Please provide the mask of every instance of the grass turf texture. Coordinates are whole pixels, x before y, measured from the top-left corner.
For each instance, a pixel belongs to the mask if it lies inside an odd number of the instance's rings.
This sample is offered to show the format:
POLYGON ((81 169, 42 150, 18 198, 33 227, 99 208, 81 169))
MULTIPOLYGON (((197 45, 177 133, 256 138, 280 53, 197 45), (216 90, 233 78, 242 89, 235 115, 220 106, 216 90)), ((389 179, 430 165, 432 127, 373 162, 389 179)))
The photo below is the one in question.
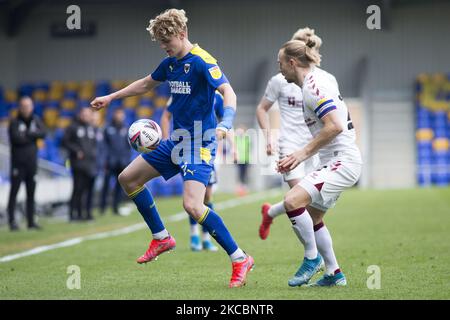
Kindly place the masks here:
MULTIPOLYGON (((146 250, 151 234, 146 230, 106 239, 89 241, 70 247, 62 248, 0 264, 0 299, 450 299, 450 232, 450 188, 440 189, 418 189, 389 191, 351 190, 343 193, 335 209, 329 211, 325 221, 333 237, 335 250, 341 267, 347 277, 348 286, 340 288, 289 288, 286 281, 295 273, 304 254, 286 216, 279 216, 273 225, 269 239, 261 241, 257 232, 260 220, 260 202, 248 204, 220 211, 222 217, 241 247, 255 258, 255 270, 249 274, 247 287, 232 290, 227 288, 231 270, 229 259, 224 252, 191 252, 189 248, 189 229, 187 220, 166 223, 166 227, 177 240, 177 249, 169 254, 165 253, 155 262, 139 266, 134 260, 146 250), (366 283, 369 275, 366 270, 371 264, 381 267, 381 290, 368 290, 366 283), (78 265, 81 269, 81 290, 69 290, 66 286, 69 265, 78 265)), ((40 219, 45 231, 9 233, 5 227, 0 228, 0 256, 78 236, 115 229, 143 221, 137 212, 127 217, 104 216, 89 224, 70 224, 40 219)), ((157 204, 162 216, 166 217, 181 210, 181 199, 159 199, 157 204)), ((218 195, 216 201, 231 198, 226 195, 218 195)), ((279 197, 267 199, 273 203, 281 198, 281 192, 279 197)))

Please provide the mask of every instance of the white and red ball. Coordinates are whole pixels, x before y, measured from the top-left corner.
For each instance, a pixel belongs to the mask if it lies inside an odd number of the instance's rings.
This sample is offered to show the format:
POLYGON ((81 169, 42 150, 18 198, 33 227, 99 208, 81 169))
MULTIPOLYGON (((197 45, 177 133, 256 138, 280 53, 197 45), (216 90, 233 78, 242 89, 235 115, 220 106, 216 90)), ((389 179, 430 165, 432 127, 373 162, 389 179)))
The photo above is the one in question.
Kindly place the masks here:
POLYGON ((155 150, 158 146, 162 139, 162 132, 160 127, 155 121, 148 119, 141 119, 134 122, 130 127, 128 131, 128 139, 131 147, 135 150, 140 153, 147 153, 155 150))

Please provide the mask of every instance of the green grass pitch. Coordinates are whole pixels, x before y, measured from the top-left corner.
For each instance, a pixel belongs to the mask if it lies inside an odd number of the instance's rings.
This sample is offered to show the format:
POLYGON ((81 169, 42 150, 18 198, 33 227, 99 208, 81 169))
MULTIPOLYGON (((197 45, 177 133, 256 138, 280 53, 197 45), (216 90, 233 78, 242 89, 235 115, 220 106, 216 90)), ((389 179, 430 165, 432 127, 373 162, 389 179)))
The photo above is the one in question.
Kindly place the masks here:
MULTIPOLYGON (((255 269, 249 274, 247 286, 237 289, 227 288, 231 270, 229 259, 223 251, 194 253, 189 250, 189 229, 187 220, 166 223, 167 230, 177 239, 177 249, 146 265, 138 265, 134 260, 146 250, 150 236, 149 231, 144 230, 109 238, 89 241, 0 264, 0 299, 264 299, 450 299, 450 188, 433 188, 385 191, 365 190, 351 190, 344 192, 335 208, 329 211, 325 220, 333 237, 335 251, 341 267, 347 277, 348 286, 336 288, 289 288, 287 279, 294 274, 304 253, 285 216, 277 217, 267 241, 260 240, 257 232, 260 220, 260 202, 245 204, 219 212, 240 246, 255 258, 255 269), (66 285, 69 275, 66 268, 71 265, 78 265, 81 271, 81 289, 69 290, 66 285), (381 289, 368 289, 367 280, 371 275, 366 271, 370 265, 378 265, 381 271, 381 289)), ((120 228, 144 221, 136 212, 126 217, 104 216, 89 224, 71 224, 40 219, 45 231, 10 233, 4 226, 0 230, 0 257, 76 237, 120 228)), ((181 210, 181 199, 156 199, 163 219, 181 210)), ((234 197, 229 195, 217 195, 216 202, 234 197)), ((282 195, 281 191, 278 196, 266 199, 272 202, 278 201, 282 195)))

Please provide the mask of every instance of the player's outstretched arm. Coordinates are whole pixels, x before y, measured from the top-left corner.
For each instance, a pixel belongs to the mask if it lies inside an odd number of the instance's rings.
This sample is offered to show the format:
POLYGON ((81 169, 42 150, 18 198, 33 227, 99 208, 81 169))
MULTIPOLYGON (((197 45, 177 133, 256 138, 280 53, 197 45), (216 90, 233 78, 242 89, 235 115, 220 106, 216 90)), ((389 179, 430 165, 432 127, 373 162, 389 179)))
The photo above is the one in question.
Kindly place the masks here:
POLYGON ((315 154, 322 148, 331 142, 336 136, 340 134, 343 130, 342 126, 339 121, 338 114, 332 111, 327 114, 321 119, 324 124, 318 135, 303 148, 284 158, 278 162, 278 171, 282 173, 287 172, 295 168, 302 162, 309 158, 315 154))
POLYGON ((224 83, 216 89, 222 94, 223 98, 224 110, 224 114, 221 122, 217 126, 216 134, 219 140, 223 139, 226 135, 227 131, 232 128, 235 115, 236 111, 237 98, 235 93, 233 89, 229 83, 224 83))
POLYGON ((148 91, 149 91, 161 83, 155 80, 150 75, 146 77, 135 81, 126 87, 122 89, 108 95, 100 97, 96 97, 91 103, 91 105, 94 109, 98 110, 108 106, 112 100, 117 99, 143 94, 148 91))
POLYGON ((268 112, 271 107, 272 107, 273 103, 274 102, 270 101, 264 97, 263 97, 257 107, 256 111, 256 115, 258 123, 260 127, 263 131, 265 135, 266 141, 266 151, 267 155, 272 155, 273 153, 272 143, 272 139, 270 131, 270 125, 268 116, 268 112))

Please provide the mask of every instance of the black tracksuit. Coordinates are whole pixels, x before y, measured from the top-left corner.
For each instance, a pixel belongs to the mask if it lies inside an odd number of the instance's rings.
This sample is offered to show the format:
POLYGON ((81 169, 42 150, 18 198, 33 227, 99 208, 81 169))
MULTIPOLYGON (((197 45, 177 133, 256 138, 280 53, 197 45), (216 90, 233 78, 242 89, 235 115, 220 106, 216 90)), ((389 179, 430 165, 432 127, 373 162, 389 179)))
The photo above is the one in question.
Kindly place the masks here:
POLYGON ((105 128, 103 137, 104 149, 106 154, 105 161, 105 176, 100 207, 103 212, 107 205, 107 200, 109 188, 110 180, 112 176, 115 178, 115 187, 112 206, 114 213, 118 214, 118 206, 122 196, 122 191, 120 185, 117 180, 119 174, 128 164, 130 162, 131 152, 130 146, 128 142, 128 129, 124 124, 112 123, 105 128))
POLYGON ((26 212, 28 227, 34 226, 34 196, 36 184, 35 177, 37 170, 37 139, 45 138, 45 129, 43 124, 37 116, 33 115, 27 119, 19 114, 17 118, 11 120, 9 127, 9 134, 11 149, 11 186, 8 207, 8 216, 10 225, 16 224, 14 215, 16 203, 16 198, 22 181, 25 181, 27 197, 26 206, 26 212))
POLYGON ((69 152, 69 156, 73 177, 73 191, 70 203, 70 209, 69 216, 70 220, 88 219, 92 219, 92 204, 93 190, 95 179, 97 172, 96 160, 97 154, 96 138, 95 127, 84 123, 79 120, 75 120, 73 124, 67 128, 63 138, 63 145, 69 152), (78 155, 82 153, 81 157, 78 155))

